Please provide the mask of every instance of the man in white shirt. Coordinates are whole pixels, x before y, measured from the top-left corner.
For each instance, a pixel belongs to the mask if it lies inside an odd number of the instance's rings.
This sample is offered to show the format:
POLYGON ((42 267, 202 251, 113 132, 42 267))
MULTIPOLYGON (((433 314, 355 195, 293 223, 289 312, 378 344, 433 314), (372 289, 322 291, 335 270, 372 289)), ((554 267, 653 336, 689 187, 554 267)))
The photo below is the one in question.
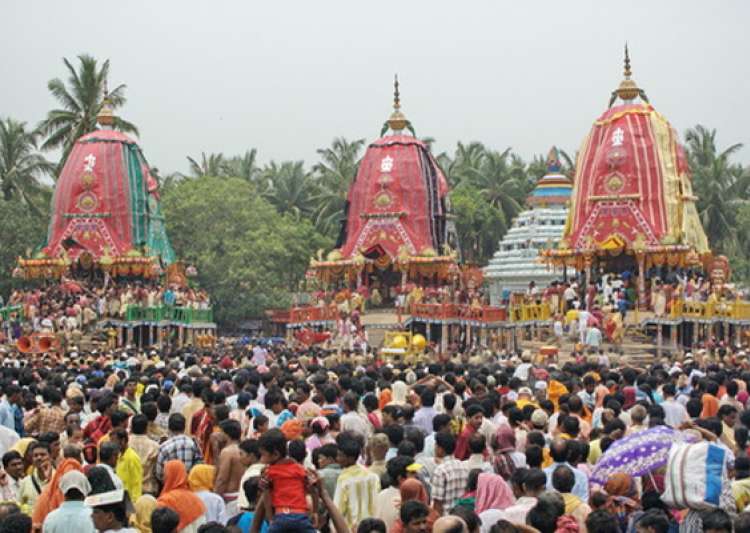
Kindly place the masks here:
POLYGON ((426 389, 422 394, 420 398, 422 406, 414 413, 413 424, 422 430, 423 434, 426 436, 431 434, 433 430, 432 422, 437 413, 434 407, 435 399, 435 392, 430 389, 426 389))
POLYGON ((266 366, 266 359, 268 355, 267 351, 263 346, 258 345, 253 348, 252 353, 253 351, 252 362, 257 366, 266 366))
POLYGON ((469 440, 469 450, 471 454, 467 460, 463 461, 469 471, 475 469, 479 469, 486 473, 494 473, 494 469, 492 465, 484 459, 484 455, 486 444, 485 436, 479 433, 475 433, 469 440))
POLYGON ((689 415, 684 405, 675 400, 676 389, 673 383, 667 383, 662 388, 664 399, 661 405, 665 414, 665 418, 664 422, 669 426, 676 429, 680 427, 685 422, 690 420, 689 415))
POLYGON ((341 431, 344 432, 348 431, 359 434, 366 440, 369 432, 369 426, 364 418, 357 412, 359 400, 356 394, 351 392, 344 395, 342 401, 344 412, 340 419, 341 431))

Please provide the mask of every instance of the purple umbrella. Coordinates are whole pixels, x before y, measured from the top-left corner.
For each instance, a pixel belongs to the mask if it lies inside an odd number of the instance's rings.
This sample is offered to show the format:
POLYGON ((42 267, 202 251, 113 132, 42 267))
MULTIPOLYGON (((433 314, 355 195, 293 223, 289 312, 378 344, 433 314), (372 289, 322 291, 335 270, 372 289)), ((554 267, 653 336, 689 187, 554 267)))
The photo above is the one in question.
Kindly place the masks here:
POLYGON ((667 464, 671 444, 694 440, 683 433, 666 426, 658 426, 635 433, 614 442, 600 458, 594 467, 590 478, 592 482, 604 485, 612 474, 619 472, 626 473, 633 477, 643 476, 667 464))

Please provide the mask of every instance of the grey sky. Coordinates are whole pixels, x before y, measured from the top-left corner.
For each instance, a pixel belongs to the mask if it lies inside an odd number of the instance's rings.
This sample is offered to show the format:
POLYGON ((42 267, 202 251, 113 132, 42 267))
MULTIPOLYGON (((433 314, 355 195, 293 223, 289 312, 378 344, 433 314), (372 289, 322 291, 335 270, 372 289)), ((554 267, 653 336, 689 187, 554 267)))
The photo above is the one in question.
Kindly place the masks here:
MULTIPOLYGON (((720 148, 736 142, 750 144, 746 121, 750 88, 749 33, 750 2, 744 1, 476 1, 263 1, 127 0, 122 2, 1 0, 0 63, 4 75, 0 88, 0 114, 36 123, 55 104, 45 87, 49 78, 66 75, 61 59, 85 52, 112 62, 111 84, 126 83, 128 101, 121 115, 139 125, 145 156, 164 173, 187 170, 185 155, 199 156, 201 151, 234 154, 256 146, 261 160, 303 159, 311 166, 317 148, 328 145, 334 136, 375 139, 390 111, 393 72, 400 73, 403 110, 420 135, 437 138, 437 150, 453 150, 456 141, 478 140, 498 150, 510 146, 527 159, 555 144, 573 153, 621 79, 623 41, 630 42, 634 78, 681 134, 698 122, 718 130, 720 148)), ((749 146, 738 157, 750 163, 749 146)))

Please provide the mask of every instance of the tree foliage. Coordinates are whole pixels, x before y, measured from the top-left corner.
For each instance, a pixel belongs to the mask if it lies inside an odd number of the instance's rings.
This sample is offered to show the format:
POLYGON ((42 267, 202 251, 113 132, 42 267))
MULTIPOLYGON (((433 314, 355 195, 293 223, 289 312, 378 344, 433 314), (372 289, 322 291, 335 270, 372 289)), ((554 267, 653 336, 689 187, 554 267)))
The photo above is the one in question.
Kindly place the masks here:
POLYGON ((35 131, 28 131, 25 123, 16 121, 11 118, 0 120, 0 192, 4 201, 18 201, 26 205, 37 215, 41 213, 39 205, 41 200, 48 199, 48 188, 43 185, 41 181, 44 176, 54 173, 54 165, 37 152, 37 144, 39 133, 35 131))
POLYGON ((29 285, 22 279, 11 278, 11 274, 16 265, 18 257, 30 256, 33 249, 45 242, 48 222, 48 213, 45 205, 40 207, 40 212, 36 213, 23 203, 15 200, 7 201, 0 199, 0 244, 0 287, 0 294, 7 296, 11 290, 29 285))
POLYGON ((199 177, 173 183, 163 194, 163 209, 169 235, 178 256, 197 265, 199 283, 209 291, 214 302, 217 320, 224 325, 236 325, 245 318, 262 316, 264 309, 289 306, 293 292, 303 278, 310 258, 318 248, 330 247, 332 243, 317 233, 310 222, 278 213, 271 204, 256 194, 252 184, 240 178, 199 177))
MULTIPOLYGON (((84 54, 78 56, 79 64, 77 69, 66 57, 63 61, 68 72, 67 84, 57 77, 48 82, 48 89, 61 107, 48 112, 47 117, 38 126, 41 133, 47 137, 41 148, 47 150, 61 148, 63 155, 57 168, 61 169, 72 147, 78 138, 97 129, 97 116, 102 106, 107 86, 110 65, 107 59, 100 65, 94 57, 84 54)), ((113 110, 122 107, 126 101, 124 94, 126 86, 122 83, 107 92, 113 110)), ((135 125, 119 117, 115 117, 114 129, 127 133, 139 134, 135 125)))

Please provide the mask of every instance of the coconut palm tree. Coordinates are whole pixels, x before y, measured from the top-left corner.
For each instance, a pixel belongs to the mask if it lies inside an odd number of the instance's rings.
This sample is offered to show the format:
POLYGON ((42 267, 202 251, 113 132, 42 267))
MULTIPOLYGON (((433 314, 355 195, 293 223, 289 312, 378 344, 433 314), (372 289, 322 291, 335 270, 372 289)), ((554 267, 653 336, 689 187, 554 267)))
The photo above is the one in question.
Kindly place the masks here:
MULTIPOLYGON (((62 149, 62 157, 58 168, 62 168, 73 145, 78 138, 97 129, 97 116, 101 108, 105 94, 110 64, 108 59, 99 65, 96 59, 91 56, 83 54, 78 56, 79 64, 77 69, 65 57, 63 61, 68 71, 67 85, 63 80, 56 78, 48 81, 48 89, 60 104, 61 108, 49 111, 46 119, 41 122, 38 128, 46 138, 41 147, 43 150, 62 149)), ((126 86, 122 83, 107 93, 113 109, 123 106, 126 101, 124 94, 126 86)), ((135 125, 119 117, 115 117, 113 128, 123 132, 138 135, 138 130, 135 125)))
POLYGON ((518 157, 512 154, 509 148, 502 152, 491 150, 486 150, 478 166, 466 168, 464 172, 467 180, 477 188, 488 203, 499 210, 503 215, 506 224, 509 225, 511 220, 522 210, 522 204, 527 192, 525 165, 518 157))
POLYGON ((273 161, 264 168, 261 174, 261 181, 268 184, 267 189, 261 193, 281 214, 290 214, 296 217, 309 216, 314 210, 313 199, 318 192, 315 182, 307 171, 305 171, 303 161, 286 161, 279 164, 273 161))
POLYGON ((319 190, 314 199, 315 207, 315 224, 322 233, 331 235, 337 231, 344 212, 344 208, 349 188, 357 173, 360 160, 360 154, 365 142, 364 138, 351 141, 341 137, 333 140, 331 147, 317 150, 321 160, 312 168, 319 190))
POLYGON ((10 201, 16 199, 27 205, 36 212, 40 212, 37 206, 39 197, 44 187, 40 180, 46 175, 52 175, 55 166, 37 152, 39 133, 35 131, 28 131, 25 123, 8 118, 0 121, 0 190, 5 201, 10 201))
POLYGON ((235 156, 226 161, 226 171, 230 176, 242 178, 249 182, 253 182, 259 177, 261 170, 257 165, 257 149, 248 150, 242 155, 235 156))
POLYGON ((190 167, 191 176, 197 178, 209 176, 210 177, 220 177, 226 175, 227 171, 227 163, 222 153, 212 153, 207 156, 205 152, 202 151, 200 161, 188 156, 187 157, 190 167))
POLYGON ((445 154, 440 154, 437 159, 451 186, 456 187, 463 179, 468 177, 469 173, 469 169, 477 169, 481 164, 487 150, 483 144, 479 142, 474 141, 467 144, 458 141, 454 157, 452 160, 445 154))
POLYGON ((686 144, 688 160, 693 175, 694 189, 698 198, 697 207, 701 220, 710 242, 720 250, 725 251, 735 245, 737 237, 735 218, 739 205, 748 201, 748 173, 743 172, 742 166, 731 162, 731 156, 742 148, 742 144, 734 144, 719 152, 716 143, 716 129, 710 130, 700 124, 686 132, 686 144))

